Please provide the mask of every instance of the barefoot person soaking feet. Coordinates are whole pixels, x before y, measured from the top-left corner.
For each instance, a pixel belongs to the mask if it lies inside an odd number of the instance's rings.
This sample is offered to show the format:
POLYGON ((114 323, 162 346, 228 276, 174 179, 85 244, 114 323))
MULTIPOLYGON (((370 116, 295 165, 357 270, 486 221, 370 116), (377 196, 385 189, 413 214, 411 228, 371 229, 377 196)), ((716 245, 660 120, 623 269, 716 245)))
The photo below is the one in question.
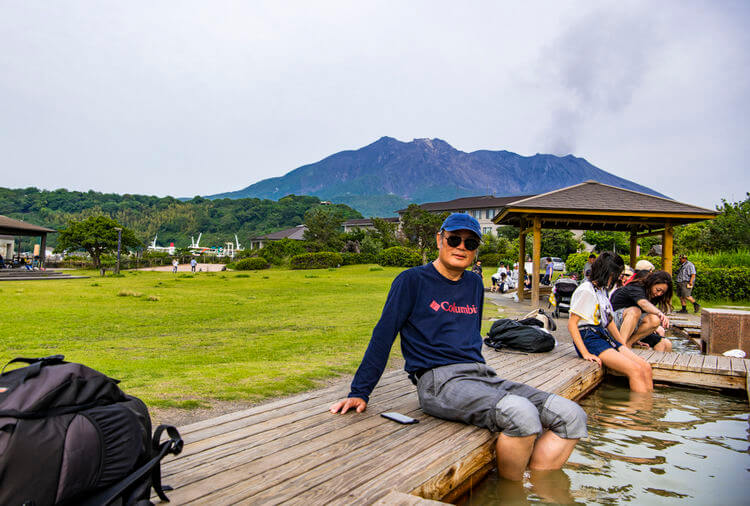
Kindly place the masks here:
POLYGON ((650 364, 627 348, 613 320, 613 312, 607 293, 623 269, 621 259, 611 252, 604 252, 593 262, 590 280, 581 284, 572 295, 568 328, 579 356, 586 360, 595 362, 625 374, 628 378, 631 391, 638 392, 649 392, 653 390, 652 372, 650 364))
POLYGON ((382 375, 395 337, 400 333, 406 372, 416 386, 422 411, 433 416, 479 426, 500 433, 496 444, 498 473, 505 479, 521 480, 526 469, 547 470, 560 469, 567 460, 579 438, 587 436, 585 412, 575 403, 562 397, 522 384, 502 379, 486 364, 482 355, 481 319, 484 297, 481 279, 475 274, 465 270, 471 265, 480 244, 481 232, 477 220, 466 214, 455 213, 446 219, 436 237, 439 256, 434 262, 404 271, 394 280, 380 319, 375 328, 361 364, 354 377, 348 398, 330 406, 331 413, 361 412, 365 410, 370 394, 382 375))
POLYGON ((653 348, 657 351, 671 351, 672 347, 671 343, 664 335, 664 330, 668 328, 670 323, 666 314, 671 310, 672 288, 672 279, 668 272, 662 271, 649 272, 645 270, 636 271, 635 277, 627 284, 613 293, 610 299, 614 312, 614 320, 626 347, 631 347, 638 342, 653 348))

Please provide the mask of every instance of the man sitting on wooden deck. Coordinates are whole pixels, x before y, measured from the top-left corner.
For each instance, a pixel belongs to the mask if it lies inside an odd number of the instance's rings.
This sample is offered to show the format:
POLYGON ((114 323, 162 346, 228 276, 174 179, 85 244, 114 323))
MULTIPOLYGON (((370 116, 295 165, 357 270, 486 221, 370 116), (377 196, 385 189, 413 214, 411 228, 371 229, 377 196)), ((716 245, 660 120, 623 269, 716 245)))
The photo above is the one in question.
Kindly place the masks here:
POLYGON ((406 372, 416 385, 422 411, 433 416, 471 424, 500 432, 496 446, 498 472, 504 479, 521 480, 527 467, 539 470, 559 469, 566 462, 579 438, 587 436, 585 413, 577 404, 565 398, 501 378, 486 364, 482 354, 481 320, 484 296, 482 280, 475 274, 466 270, 473 262, 482 235, 477 220, 467 214, 454 213, 446 219, 436 237, 439 255, 434 262, 404 271, 394 280, 381 317, 373 332, 371 340, 353 380, 348 398, 331 405, 330 412, 344 414, 349 410, 364 411, 372 391, 382 375, 395 337, 400 332, 406 372))

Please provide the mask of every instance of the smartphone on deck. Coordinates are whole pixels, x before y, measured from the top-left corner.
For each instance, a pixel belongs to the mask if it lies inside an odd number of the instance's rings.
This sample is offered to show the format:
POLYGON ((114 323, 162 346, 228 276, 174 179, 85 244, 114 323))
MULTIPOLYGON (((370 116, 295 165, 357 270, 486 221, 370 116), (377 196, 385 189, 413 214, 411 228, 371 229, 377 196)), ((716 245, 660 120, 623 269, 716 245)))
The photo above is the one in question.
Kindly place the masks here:
POLYGON ((411 417, 395 412, 388 412, 380 414, 381 416, 401 424, 412 424, 417 423, 420 421, 411 417))

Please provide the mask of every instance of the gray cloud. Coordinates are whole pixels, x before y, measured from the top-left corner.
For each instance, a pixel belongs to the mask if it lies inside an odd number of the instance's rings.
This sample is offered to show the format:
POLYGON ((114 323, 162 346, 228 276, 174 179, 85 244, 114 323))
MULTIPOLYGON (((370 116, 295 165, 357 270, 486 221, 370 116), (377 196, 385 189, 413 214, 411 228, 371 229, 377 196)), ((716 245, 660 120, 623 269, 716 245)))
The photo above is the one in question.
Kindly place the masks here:
POLYGON ((641 85, 663 43, 659 35, 653 19, 648 16, 646 9, 624 10, 614 5, 610 5, 585 14, 565 29, 545 50, 540 59, 539 75, 544 77, 557 98, 552 105, 548 124, 541 135, 540 143, 550 152, 563 155, 575 152, 579 135, 586 122, 603 112, 616 114, 628 106, 641 85))

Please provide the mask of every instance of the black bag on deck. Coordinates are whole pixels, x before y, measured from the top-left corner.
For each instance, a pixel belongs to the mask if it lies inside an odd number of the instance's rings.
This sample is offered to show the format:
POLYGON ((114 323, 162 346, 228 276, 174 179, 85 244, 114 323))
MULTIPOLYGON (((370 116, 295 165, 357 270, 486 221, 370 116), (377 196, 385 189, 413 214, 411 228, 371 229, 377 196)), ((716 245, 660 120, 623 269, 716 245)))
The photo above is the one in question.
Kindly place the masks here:
POLYGON ((532 322, 528 325, 521 322, 509 319, 501 319, 494 322, 489 332, 488 337, 484 339, 485 344, 498 350, 506 348, 531 353, 546 352, 552 350, 556 343, 554 337, 549 333, 539 327, 542 323, 532 322))
POLYGON ((179 454, 183 442, 174 426, 160 426, 151 438, 151 421, 145 404, 137 398, 124 394, 117 385, 117 381, 81 364, 64 362, 62 354, 49 357, 29 359, 17 358, 10 362, 26 362, 28 366, 0 374, 0 504, 9 506, 22 505, 40 506, 58 504, 74 505, 148 504, 152 485, 161 499, 167 500, 160 482, 160 460, 168 453, 179 454), (166 429, 170 439, 160 444, 159 439, 166 429))

